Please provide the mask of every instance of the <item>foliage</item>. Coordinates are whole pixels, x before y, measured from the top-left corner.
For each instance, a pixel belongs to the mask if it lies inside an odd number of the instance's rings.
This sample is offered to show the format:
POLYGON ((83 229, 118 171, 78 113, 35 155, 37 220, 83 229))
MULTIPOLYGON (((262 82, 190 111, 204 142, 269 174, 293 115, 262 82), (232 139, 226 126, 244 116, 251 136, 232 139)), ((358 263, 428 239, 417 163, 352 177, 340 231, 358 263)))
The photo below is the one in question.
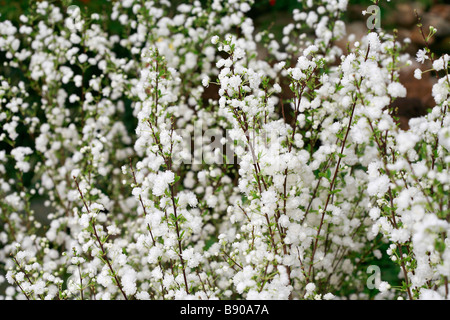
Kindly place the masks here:
MULTIPOLYGON (((125 0, 113 2, 98 13, 83 10, 69 2, 31 2, 28 14, 20 15, 18 22, 0 21, 0 48, 3 67, 0 79, 0 246, 0 281, 9 283, 3 298, 26 299, 370 299, 413 299, 448 298, 450 213, 449 194, 450 137, 448 55, 437 57, 428 46, 417 52, 416 61, 430 63, 432 69, 415 71, 418 82, 425 71, 437 77, 432 92, 436 105, 426 116, 410 120, 410 131, 399 130, 393 103, 408 93, 399 80, 399 70, 412 62, 395 34, 370 29, 361 40, 345 34, 346 0, 300 1, 301 8, 291 8, 293 22, 286 25, 278 38, 270 30, 256 31, 251 16, 253 1, 240 0, 195 2, 175 5, 168 1, 125 0), (383 281, 369 282, 369 266, 379 266, 383 281), (47 223, 38 220, 35 203, 44 202, 47 223), (349 42, 345 51, 334 43, 342 38, 349 42)), ((428 41, 436 29, 424 30, 420 23, 418 29, 428 41)))

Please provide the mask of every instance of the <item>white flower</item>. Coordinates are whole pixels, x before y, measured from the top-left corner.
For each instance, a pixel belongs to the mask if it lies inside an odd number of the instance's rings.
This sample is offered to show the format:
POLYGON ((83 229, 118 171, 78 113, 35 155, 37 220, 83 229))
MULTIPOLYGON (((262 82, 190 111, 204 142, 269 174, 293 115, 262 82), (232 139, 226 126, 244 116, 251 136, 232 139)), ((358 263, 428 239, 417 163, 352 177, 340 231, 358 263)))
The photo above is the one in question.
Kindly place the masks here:
POLYGON ((283 90, 282 89, 281 86, 277 83, 275 83, 273 87, 274 92, 279 93, 283 90))
POLYGON ((306 56, 310 55, 309 54, 317 52, 319 50, 317 46, 313 45, 310 46, 303 51, 303 55, 306 56))
POLYGON ((215 45, 219 42, 219 36, 216 35, 211 38, 211 43, 215 45))
POLYGON ((209 86, 209 82, 210 80, 208 76, 205 76, 202 80, 202 84, 204 87, 208 87, 209 86))
POLYGON ((135 295, 138 300, 150 300, 150 296, 148 292, 142 291, 139 292, 135 294, 137 295, 135 295))
POLYGON ((444 300, 444 297, 440 294, 434 290, 430 289, 421 289, 420 294, 420 300, 444 300))
POLYGON ((308 293, 312 293, 316 288, 315 284, 313 283, 308 283, 305 288, 308 293))
POLYGON ((414 77, 419 80, 422 79, 422 71, 419 69, 415 69, 414 73, 414 77))
POLYGON ((385 281, 381 281, 379 285, 378 290, 383 293, 384 292, 385 292, 391 288, 390 284, 385 281))
POLYGON ((322 297, 326 300, 331 300, 335 298, 335 297, 332 293, 328 293, 326 294, 322 297))
POLYGON ((395 98, 400 97, 406 97, 407 91, 406 93, 406 88, 401 84, 397 82, 392 82, 394 83, 390 83, 387 89, 389 94, 393 97, 395 98))
POLYGON ((122 285, 126 295, 134 295, 137 289, 136 285, 137 275, 137 274, 133 269, 129 268, 128 268, 122 277, 122 285))
POLYGON ((301 70, 300 68, 293 68, 291 69, 290 69, 292 77, 295 80, 299 80, 304 77, 304 75, 301 70))
POLYGON ((246 12, 248 12, 251 8, 249 4, 245 2, 243 3, 241 3, 240 8, 241 11, 245 13, 246 12))
POLYGON ((369 215, 371 219, 375 221, 376 220, 379 218, 381 210, 380 209, 375 207, 376 208, 371 208, 369 212, 369 215))
POLYGON ((87 61, 88 57, 87 55, 83 53, 84 54, 79 55, 78 58, 79 62, 82 64, 87 61))
POLYGON ((444 69, 444 59, 441 57, 442 58, 438 59, 433 62, 433 66, 434 70, 439 71, 444 69))
POLYGON ((387 175, 381 175, 381 176, 374 179, 368 184, 367 189, 368 194, 372 196, 376 196, 374 195, 380 196, 384 195, 388 190, 390 181, 387 175))
POLYGON ((120 229, 115 225, 111 225, 107 227, 108 234, 112 235, 116 235, 120 234, 120 229))
POLYGON ((411 132, 401 132, 397 135, 398 151, 402 153, 406 152, 412 149, 420 139, 417 135, 411 132))
POLYGON ((14 148, 11 152, 12 157, 13 156, 16 161, 16 166, 20 171, 27 172, 30 170, 30 164, 26 161, 25 160, 26 156, 27 156, 33 153, 32 149, 28 147, 16 147, 18 148, 14 148))
POLYGON ((372 32, 367 35, 367 40, 370 46, 370 51, 373 52, 378 50, 380 46, 380 40, 377 33, 376 32, 372 32))
POLYGON ((424 63, 425 61, 426 60, 430 58, 427 55, 427 51, 424 49, 419 49, 416 55, 416 61, 420 63, 424 63))

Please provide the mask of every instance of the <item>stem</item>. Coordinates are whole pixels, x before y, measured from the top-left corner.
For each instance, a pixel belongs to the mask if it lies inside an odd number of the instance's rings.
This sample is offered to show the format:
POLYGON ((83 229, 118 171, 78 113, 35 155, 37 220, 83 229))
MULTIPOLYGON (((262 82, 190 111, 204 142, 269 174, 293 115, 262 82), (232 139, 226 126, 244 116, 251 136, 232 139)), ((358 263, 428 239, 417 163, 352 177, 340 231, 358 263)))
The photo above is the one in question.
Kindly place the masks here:
MULTIPOLYGON (((24 273, 25 276, 28 282, 32 285, 34 285, 34 284, 27 273, 19 263, 15 257, 13 256, 12 258, 18 267, 21 272, 24 273)), ((43 295, 39 295, 40 299, 43 300, 44 300, 44 299, 43 295)), ((20 286, 19 287, 20 289, 20 286)))
POLYGON ((30 300, 29 296, 27 294, 16 280, 14 278, 14 281, 16 284, 20 289, 27 299, 28 300, 30 300))
POLYGON ((82 281, 83 281, 81 272, 80 265, 78 265, 78 269, 80 278, 80 288, 81 300, 84 300, 83 292, 82 281))
MULTIPOLYGON (((102 252, 102 257, 107 264, 110 270, 111 274, 111 275, 115 281, 115 282, 122 294, 126 301, 128 299, 123 289, 121 283, 116 274, 111 264, 106 251, 101 240, 98 235, 95 225, 95 221, 92 217, 90 221, 92 224, 93 233, 102 252)), ((81 198, 88 213, 90 214, 90 211, 82 192, 80 188, 77 180, 75 176, 73 178, 76 184, 78 190, 80 194, 81 198)))
MULTIPOLYGON (((135 185, 138 185, 134 170, 131 157, 129 159, 130 163, 130 167, 132 171, 133 178, 135 185)), ((143 202, 141 195, 139 193, 139 200, 144 212, 144 216, 147 216, 147 213, 146 208, 143 202)), ((147 228, 149 232, 152 239, 153 244, 155 247, 156 243, 152 233, 149 223, 147 223, 147 228)))
POLYGON ((331 182, 329 191, 324 209, 322 214, 321 219, 317 233, 312 253, 311 260, 308 272, 308 276, 310 279, 315 255, 318 245, 319 236, 323 225, 326 212, 328 206, 330 201, 339 169, 345 147, 346 142, 350 131, 356 105, 357 99, 356 97, 352 107, 349 122, 344 139, 342 143, 341 149, 335 171, 334 175, 331 182))

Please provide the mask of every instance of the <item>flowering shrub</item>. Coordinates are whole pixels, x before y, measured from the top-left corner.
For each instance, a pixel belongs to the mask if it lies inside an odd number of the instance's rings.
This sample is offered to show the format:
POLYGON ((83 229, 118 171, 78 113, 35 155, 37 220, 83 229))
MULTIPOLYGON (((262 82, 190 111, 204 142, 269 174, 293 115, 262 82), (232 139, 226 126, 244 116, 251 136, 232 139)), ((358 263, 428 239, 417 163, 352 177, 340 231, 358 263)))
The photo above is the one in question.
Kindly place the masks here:
POLYGON ((449 298, 450 256, 450 177, 449 54, 437 58, 426 45, 415 57, 420 62, 431 60, 432 70, 415 70, 419 80, 423 72, 433 72, 437 80, 432 92, 436 105, 426 116, 410 120, 408 132, 398 128, 393 102, 408 93, 399 80, 399 69, 411 63, 396 35, 373 29, 361 40, 347 35, 344 21, 347 0, 299 1, 300 8, 293 11, 293 22, 284 27, 282 40, 267 30, 258 31, 248 16, 253 0, 210 1, 206 6, 197 1, 173 7, 168 0, 152 1, 125 0, 112 2, 112 12, 88 15, 75 6, 60 6, 46 1, 32 2, 30 15, 20 17, 20 26, 8 21, 0 22, 0 50, 5 62, 0 80, 1 121, 0 182, 0 280, 8 283, 3 299, 335 299, 374 297, 366 290, 367 266, 387 256, 398 269, 398 283, 376 282, 376 299, 449 298), (35 202, 45 204, 45 221, 35 218, 35 202), (111 33, 106 26, 112 21, 121 25, 119 34, 111 33), (347 51, 333 44, 340 39, 348 39, 347 51))

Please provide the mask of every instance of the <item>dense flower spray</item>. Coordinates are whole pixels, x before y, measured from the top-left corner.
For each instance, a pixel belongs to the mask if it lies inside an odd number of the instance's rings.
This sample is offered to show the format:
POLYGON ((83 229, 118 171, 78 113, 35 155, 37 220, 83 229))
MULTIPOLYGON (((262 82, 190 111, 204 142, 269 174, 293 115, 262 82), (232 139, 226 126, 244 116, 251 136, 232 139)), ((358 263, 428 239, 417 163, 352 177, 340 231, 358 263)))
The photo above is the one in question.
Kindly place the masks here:
POLYGON ((347 34, 343 19, 347 6, 347 0, 300 1, 279 40, 268 30, 258 31, 248 16, 253 0, 210 1, 206 7, 196 0, 172 8, 171 1, 113 1, 111 12, 88 15, 75 6, 58 6, 46 1, 32 2, 29 16, 20 16, 20 26, 8 21, 0 21, 0 52, 5 59, 0 77, 0 281, 8 284, 3 299, 368 299, 366 267, 387 258, 398 272, 399 286, 378 282, 376 299, 450 299, 448 284, 450 273, 450 176, 449 55, 435 56, 426 45, 412 58, 405 54, 396 35, 370 29, 361 40, 347 34), (437 74, 432 91, 436 106, 425 116, 411 120, 408 132, 398 128, 393 102, 408 93, 399 80, 399 70, 412 59, 422 63, 431 60, 432 70, 417 69, 413 75, 419 80, 426 71, 437 74), (108 31, 107 22, 121 25, 119 34, 108 31), (340 39, 348 40, 347 51, 334 44, 340 39), (44 202, 43 215, 38 216, 37 202, 44 202))

